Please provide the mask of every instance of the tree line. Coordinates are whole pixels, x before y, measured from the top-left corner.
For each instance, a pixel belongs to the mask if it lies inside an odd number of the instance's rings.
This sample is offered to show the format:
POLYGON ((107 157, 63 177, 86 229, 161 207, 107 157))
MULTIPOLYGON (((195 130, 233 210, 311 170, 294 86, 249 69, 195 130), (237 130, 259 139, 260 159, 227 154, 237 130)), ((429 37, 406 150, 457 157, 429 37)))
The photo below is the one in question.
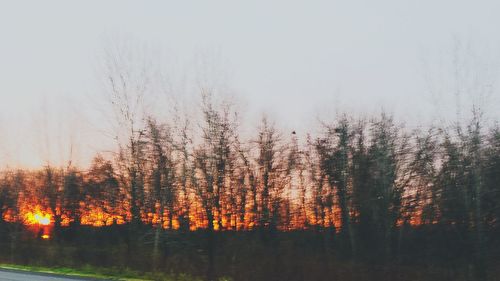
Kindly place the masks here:
POLYGON ((164 244, 170 232, 203 231, 206 235, 207 277, 210 281, 216 276, 217 232, 257 232, 266 241, 281 233, 303 231, 320 234, 326 260, 333 259, 332 252, 341 254, 342 258, 356 262, 375 260, 402 262, 418 253, 432 260, 435 253, 462 258, 470 267, 469 274, 478 280, 486 279, 490 257, 499 255, 490 245, 498 245, 500 225, 500 129, 498 125, 486 126, 477 111, 467 124, 458 123, 447 127, 424 127, 411 131, 384 113, 370 119, 358 119, 348 115, 341 115, 333 122, 321 125, 321 132, 315 136, 293 132, 281 132, 265 117, 252 137, 245 139, 241 137, 237 115, 229 103, 215 103, 209 95, 204 95, 200 109, 201 121, 197 123, 187 117, 170 120, 140 116, 141 122, 137 122, 127 96, 117 90, 113 103, 126 134, 113 157, 96 156, 89 168, 47 166, 39 170, 2 170, 0 177, 0 227, 13 241, 26 221, 26 214, 37 210, 50 214, 54 240, 64 239, 64 228, 78 229, 84 225, 104 227, 125 224, 127 231, 121 233, 132 256, 135 242, 146 225, 150 230, 154 267, 159 267, 164 244), (426 249, 423 254, 418 244, 426 249))

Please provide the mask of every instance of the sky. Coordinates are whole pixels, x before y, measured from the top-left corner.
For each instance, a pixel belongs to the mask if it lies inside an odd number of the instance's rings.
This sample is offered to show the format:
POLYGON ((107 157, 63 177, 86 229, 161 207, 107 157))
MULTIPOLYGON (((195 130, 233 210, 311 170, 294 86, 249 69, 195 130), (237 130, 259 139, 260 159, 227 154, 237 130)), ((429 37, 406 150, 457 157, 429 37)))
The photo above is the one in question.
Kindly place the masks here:
MULTIPOLYGON (((456 114, 450 96, 459 88, 488 93, 481 100, 492 114, 490 118, 498 120, 494 109, 500 102, 496 84, 500 58, 500 16, 500 1, 419 0, 341 1, 139 1, 1 1, 0 7, 0 166, 36 167, 47 163, 64 164, 71 159, 84 166, 94 154, 112 148, 109 134, 104 133, 107 123, 100 98, 100 59, 104 49, 117 40, 124 40, 139 46, 149 46, 163 55, 158 60, 172 76, 183 77, 184 73, 196 73, 200 57, 208 62, 211 77, 221 80, 239 102, 247 126, 256 126, 260 115, 267 114, 280 128, 297 130, 301 136, 318 124, 318 119, 329 119, 337 113, 348 112, 359 115, 369 115, 385 109, 411 125, 424 121, 435 122, 456 114)), ((462 102, 476 99, 465 92, 462 102)))

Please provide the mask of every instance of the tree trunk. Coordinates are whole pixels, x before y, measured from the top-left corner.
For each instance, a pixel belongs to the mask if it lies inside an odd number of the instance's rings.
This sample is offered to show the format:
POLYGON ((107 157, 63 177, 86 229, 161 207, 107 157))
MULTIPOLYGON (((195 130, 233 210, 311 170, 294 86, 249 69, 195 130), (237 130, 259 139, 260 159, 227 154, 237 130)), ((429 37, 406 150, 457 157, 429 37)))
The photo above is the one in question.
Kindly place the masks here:
POLYGON ((216 239, 214 231, 214 222, 213 224, 214 219, 213 214, 208 214, 208 218, 207 243, 208 264, 207 271, 207 281, 215 281, 216 279, 215 259, 216 239))
POLYGON ((160 249, 159 251, 161 235, 163 231, 163 223, 164 223, 163 219, 163 215, 164 209, 163 204, 161 204, 159 212, 159 216, 157 225, 155 231, 154 241, 153 252, 153 270, 157 272, 160 258, 160 249))

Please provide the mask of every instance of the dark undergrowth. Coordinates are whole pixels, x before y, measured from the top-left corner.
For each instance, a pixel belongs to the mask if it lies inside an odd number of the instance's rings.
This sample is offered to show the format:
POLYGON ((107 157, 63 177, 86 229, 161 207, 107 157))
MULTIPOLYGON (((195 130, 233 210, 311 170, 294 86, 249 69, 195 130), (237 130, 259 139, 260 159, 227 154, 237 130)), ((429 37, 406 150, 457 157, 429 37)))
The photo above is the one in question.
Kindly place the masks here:
MULTIPOLYGON (((395 239, 389 255, 373 241, 362 242, 355 253, 346 250, 339 235, 325 231, 311 231, 275 232, 270 231, 222 232, 215 234, 215 268, 216 276, 230 280, 285 280, 289 281, 324 280, 410 280, 420 281, 441 280, 474 280, 475 265, 472 258, 471 246, 453 236, 455 232, 443 229, 421 227, 408 229, 403 242, 395 239)), ((56 268, 73 268, 108 275, 128 273, 132 276, 147 277, 151 280, 192 280, 205 278, 208 265, 208 254, 206 250, 206 235, 205 231, 187 232, 163 232, 161 239, 160 255, 155 259, 152 254, 153 242, 153 229, 144 226, 133 230, 127 224, 103 228, 83 227, 76 229, 62 228, 58 234, 47 240, 39 238, 32 232, 22 227, 14 234, 4 227, 0 244, 0 262, 4 263, 56 268)), ((499 273, 498 250, 500 245, 493 235, 489 240, 484 266, 487 280, 498 280, 499 273)))

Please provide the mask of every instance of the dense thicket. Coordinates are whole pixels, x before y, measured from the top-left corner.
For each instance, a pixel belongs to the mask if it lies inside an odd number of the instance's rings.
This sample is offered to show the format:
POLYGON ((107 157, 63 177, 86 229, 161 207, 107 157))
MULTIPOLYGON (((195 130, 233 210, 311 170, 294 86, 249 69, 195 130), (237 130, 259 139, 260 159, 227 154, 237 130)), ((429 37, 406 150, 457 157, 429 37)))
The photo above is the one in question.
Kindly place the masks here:
MULTIPOLYGON (((90 263, 105 266, 126 266, 146 270, 160 270, 191 273, 211 280, 219 276, 229 276, 239 280, 372 280, 377 277, 398 280, 493 280, 500 255, 500 130, 498 126, 485 127, 476 113, 467 125, 409 130, 398 124, 386 113, 367 121, 341 115, 334 123, 322 125, 322 133, 315 136, 279 131, 265 118, 253 137, 241 139, 236 116, 228 104, 216 104, 205 96, 201 110, 200 132, 196 134, 189 120, 166 122, 151 117, 145 118, 142 127, 130 121, 127 136, 114 157, 107 159, 98 155, 88 169, 46 166, 43 170, 3 170, 0 176, 0 214, 1 258, 15 262, 90 263), (27 216, 38 212, 51 215, 51 241, 36 240, 30 235, 27 216)), ((125 122, 134 120, 128 112, 122 110, 125 122)))

